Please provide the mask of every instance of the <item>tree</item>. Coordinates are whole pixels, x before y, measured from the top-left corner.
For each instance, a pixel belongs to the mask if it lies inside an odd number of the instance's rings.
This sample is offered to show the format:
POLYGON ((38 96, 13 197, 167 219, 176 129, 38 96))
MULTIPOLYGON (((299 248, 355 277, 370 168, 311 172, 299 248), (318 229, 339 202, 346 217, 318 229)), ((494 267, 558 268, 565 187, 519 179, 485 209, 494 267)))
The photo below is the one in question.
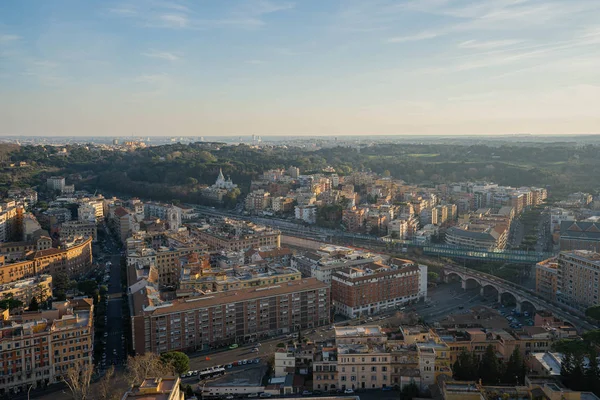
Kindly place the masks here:
POLYGON ((115 368, 111 365, 106 371, 104 376, 100 380, 98 384, 98 392, 99 400, 110 400, 113 396, 114 388, 111 381, 113 377, 115 372, 115 368))
POLYGON ((174 375, 175 371, 171 364, 165 364, 157 354, 153 353, 146 353, 146 354, 133 357, 127 357, 126 378, 129 385, 138 384, 147 377, 154 377, 174 375))
POLYGON ((409 384, 404 386, 401 391, 400 395, 400 399, 403 400, 411 400, 414 398, 419 396, 419 388, 415 382, 411 381, 409 384))
POLYGON ((521 354, 519 346, 516 346, 509 358, 505 368, 503 383, 514 384, 516 379, 522 385, 524 382, 526 372, 526 368, 524 360, 521 354))
POLYGON ((497 384, 500 377, 500 367, 499 363, 494 346, 488 345, 480 363, 479 372, 480 377, 484 384, 497 384))
POLYGON ((189 357, 185 354, 181 352, 176 351, 172 351, 161 354, 160 358, 161 358, 162 362, 168 365, 171 365, 174 370, 180 375, 188 371, 189 369, 189 357))
POLYGON ((19 300, 13 299, 11 294, 11 296, 7 296, 2 300, 0 300, 0 308, 11 310, 17 308, 21 307, 23 306, 23 302, 19 300))
POLYGON ((32 297, 28 307, 29 312, 30 311, 38 311, 39 309, 39 304, 37 299, 34 295, 34 297, 32 297))
POLYGON ((454 379, 459 380, 473 380, 477 379, 477 372, 478 366, 474 354, 470 353, 463 349, 463 350, 459 355, 453 366, 453 375, 454 379))
POLYGON ((439 277, 439 274, 435 272, 428 272, 427 274, 428 282, 433 282, 438 281, 439 277))
POLYGON ((80 362, 77 366, 68 369, 62 379, 69 389, 74 399, 75 400, 86 400, 90 394, 90 385, 93 372, 93 364, 80 362))
POLYGON ((595 305, 597 306, 593 306, 586 309, 585 314, 586 316, 595 320, 598 321, 600 320, 600 305, 595 305))

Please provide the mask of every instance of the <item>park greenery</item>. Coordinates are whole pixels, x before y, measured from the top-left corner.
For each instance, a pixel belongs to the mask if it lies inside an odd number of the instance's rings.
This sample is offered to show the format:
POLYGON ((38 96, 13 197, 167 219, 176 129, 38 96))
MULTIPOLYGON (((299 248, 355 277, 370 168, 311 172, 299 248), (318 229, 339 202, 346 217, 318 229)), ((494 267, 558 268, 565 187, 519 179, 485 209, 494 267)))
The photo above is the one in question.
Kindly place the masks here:
MULTIPOLYGON (((404 180, 409 183, 432 185, 465 180, 490 180, 504 185, 548 187, 552 196, 561 196, 575 190, 593 191, 598 188, 590 187, 589 176, 600 175, 600 163, 597 146, 571 143, 521 143, 497 145, 437 144, 381 144, 359 147, 335 147, 312 150, 290 146, 281 146, 257 148, 243 144, 235 145, 201 142, 188 144, 173 144, 143 148, 127 152, 105 150, 83 145, 66 145, 67 155, 56 156, 59 150, 56 146, 13 146, 4 150, 5 158, 14 163, 25 161, 29 164, 26 168, 5 167, 0 176, 0 188, 38 185, 51 175, 65 175, 80 188, 97 189, 109 194, 135 196, 165 201, 176 200, 203 204, 208 202, 200 194, 200 186, 213 184, 220 168, 238 184, 243 192, 248 190, 252 179, 269 169, 296 166, 304 173, 319 172, 331 165, 339 175, 347 175, 357 171, 370 171, 404 180)), ((235 204, 240 191, 234 191, 226 200, 227 205, 235 204)), ((331 209, 323 217, 337 221, 338 210, 331 209)))

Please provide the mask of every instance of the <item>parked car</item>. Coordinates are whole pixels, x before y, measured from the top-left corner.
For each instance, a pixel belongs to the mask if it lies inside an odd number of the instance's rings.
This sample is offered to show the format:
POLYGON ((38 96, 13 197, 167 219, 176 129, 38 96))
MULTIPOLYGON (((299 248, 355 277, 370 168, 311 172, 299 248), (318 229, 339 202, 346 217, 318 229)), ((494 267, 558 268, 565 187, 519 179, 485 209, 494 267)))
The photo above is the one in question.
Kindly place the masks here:
POLYGON ((255 353, 259 352, 259 351, 258 347, 254 347, 252 350, 252 352, 257 352, 255 353))
POLYGON ((307 390, 305 390, 302 392, 302 396, 308 396, 312 395, 312 392, 307 390))
POLYGON ((272 396, 271 393, 261 393, 259 397, 262 398, 270 398, 272 396))
POLYGON ((391 391, 392 389, 392 387, 388 386, 384 387, 383 386, 382 391, 391 391))
POLYGON ((242 360, 241 363, 242 365, 246 365, 247 364, 247 360, 242 360))
POLYGON ((239 347, 239 345, 234 343, 235 344, 230 345, 229 348, 230 349, 235 349, 239 347))
POLYGON ((344 394, 354 394, 354 390, 350 388, 348 388, 344 390, 344 394))
POLYGON ((246 397, 250 398, 254 398, 258 397, 258 393, 251 393, 246 397))

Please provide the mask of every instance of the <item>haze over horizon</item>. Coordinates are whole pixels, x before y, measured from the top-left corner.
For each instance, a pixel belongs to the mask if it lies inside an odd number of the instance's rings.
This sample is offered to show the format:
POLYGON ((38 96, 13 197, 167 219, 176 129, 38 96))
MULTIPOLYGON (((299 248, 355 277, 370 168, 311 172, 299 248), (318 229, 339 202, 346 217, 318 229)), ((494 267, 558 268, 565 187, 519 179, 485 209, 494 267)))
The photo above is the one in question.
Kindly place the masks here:
POLYGON ((309 135, 382 135, 569 134, 600 134, 600 26, 598 1, 491 0, 347 1, 328 2, 255 0, 228 2, 161 1, 125 1, 85 2, 58 0, 50 2, 21 1, 0 3, 0 135, 81 136, 172 136, 309 135))

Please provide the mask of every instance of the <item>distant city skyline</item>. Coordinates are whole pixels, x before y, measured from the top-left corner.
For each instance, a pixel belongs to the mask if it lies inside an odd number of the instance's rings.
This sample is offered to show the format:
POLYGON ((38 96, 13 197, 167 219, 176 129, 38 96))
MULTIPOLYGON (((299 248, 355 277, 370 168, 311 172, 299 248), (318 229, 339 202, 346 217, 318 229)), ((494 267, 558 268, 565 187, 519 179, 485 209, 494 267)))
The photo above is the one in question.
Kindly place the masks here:
POLYGON ((600 2, 592 0, 532 0, 304 1, 255 0, 222 2, 147 0, 84 2, 57 0, 50 2, 25 1, 0 3, 0 136, 105 136, 109 137, 196 136, 274 136, 429 135, 600 134, 600 20, 600 2))

